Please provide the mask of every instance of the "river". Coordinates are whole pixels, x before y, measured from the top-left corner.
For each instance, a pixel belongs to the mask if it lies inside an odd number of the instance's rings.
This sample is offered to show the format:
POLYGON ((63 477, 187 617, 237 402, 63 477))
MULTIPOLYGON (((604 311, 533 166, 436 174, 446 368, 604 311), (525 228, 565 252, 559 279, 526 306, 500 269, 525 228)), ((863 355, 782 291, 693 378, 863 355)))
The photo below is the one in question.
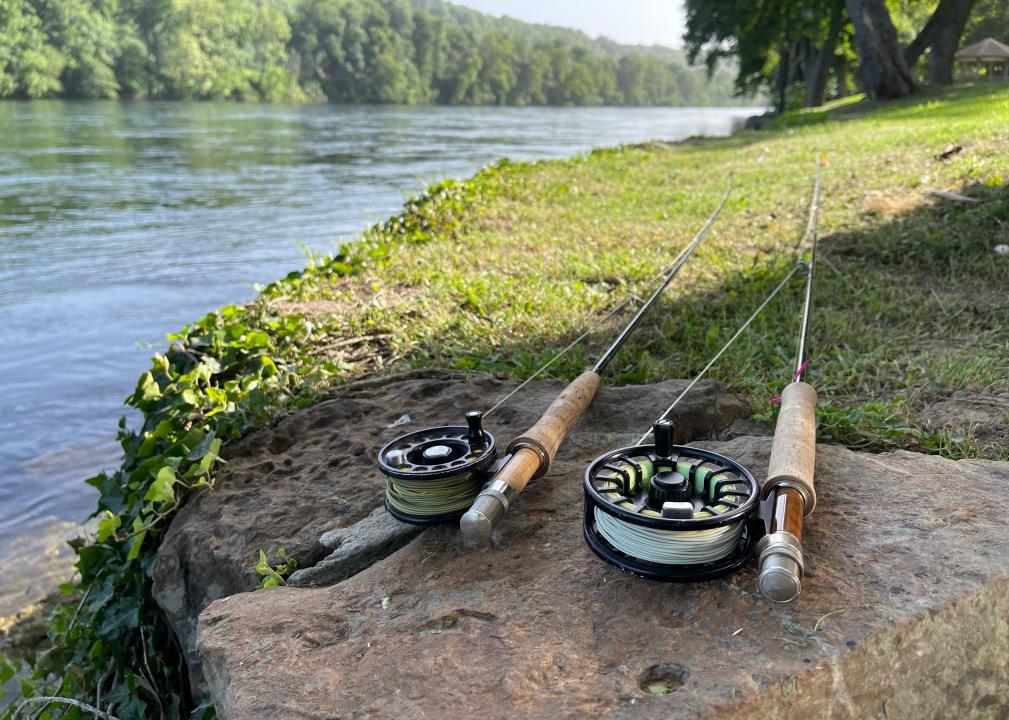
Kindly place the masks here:
POLYGON ((567 157, 596 146, 729 133, 755 109, 419 108, 35 101, 0 103, 0 468, 0 616, 5 599, 37 594, 43 574, 26 579, 25 556, 61 555, 62 536, 94 508, 94 491, 81 480, 117 463, 116 424, 124 409, 122 403, 165 335, 221 305, 251 300, 257 283, 266 283, 304 265, 306 249, 328 252, 395 212, 406 198, 439 178, 467 176, 501 156, 517 160, 567 157))

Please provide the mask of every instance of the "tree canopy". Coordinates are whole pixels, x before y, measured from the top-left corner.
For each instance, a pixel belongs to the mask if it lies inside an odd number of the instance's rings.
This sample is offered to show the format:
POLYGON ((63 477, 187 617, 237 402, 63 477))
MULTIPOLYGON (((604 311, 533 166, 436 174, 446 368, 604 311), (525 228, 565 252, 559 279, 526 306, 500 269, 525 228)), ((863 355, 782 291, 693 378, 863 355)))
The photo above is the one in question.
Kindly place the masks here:
POLYGON ((735 83, 739 92, 771 91, 778 109, 822 104, 827 96, 838 97, 846 95, 854 83, 875 99, 894 98, 915 92, 920 84, 944 84, 952 82, 955 51, 963 39, 974 40, 990 35, 1009 35, 1009 13, 1003 0, 782 0, 687 0, 686 50, 691 60, 701 57, 712 68, 726 59, 736 62, 738 71, 735 83), (919 62, 927 54, 927 63, 919 62))
POLYGON ((277 101, 325 100, 344 103, 547 105, 702 105, 735 103, 731 77, 723 71, 707 79, 675 50, 621 45, 606 39, 594 40, 577 31, 493 17, 439 0, 79 0, 0 0, 0 97, 223 99, 277 101))

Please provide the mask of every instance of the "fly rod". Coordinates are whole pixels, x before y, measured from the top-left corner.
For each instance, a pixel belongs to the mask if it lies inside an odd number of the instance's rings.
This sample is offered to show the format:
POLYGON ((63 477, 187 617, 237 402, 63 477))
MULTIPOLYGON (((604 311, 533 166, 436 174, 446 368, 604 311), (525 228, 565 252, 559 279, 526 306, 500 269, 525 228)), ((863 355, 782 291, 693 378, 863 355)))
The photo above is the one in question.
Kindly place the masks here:
MULTIPOLYGON (((669 417, 673 409, 799 272, 813 261, 800 258, 740 327, 634 445, 607 452, 590 464, 584 475, 583 535, 591 550, 603 560, 627 572, 650 579, 677 582, 710 580, 738 570, 749 561, 754 544, 761 550, 771 523, 757 483, 751 471, 731 458, 695 447, 673 445, 674 426, 669 417), (652 434, 654 444, 645 444, 652 434)), ((818 166, 806 229, 796 245, 797 249, 816 233, 820 187, 818 166)), ((808 315, 800 335, 800 368, 805 371, 804 349, 808 343, 808 315)), ((811 285, 807 277, 807 298, 811 297, 811 285)))
POLYGON ((667 270, 656 288, 593 366, 585 371, 562 391, 533 426, 512 441, 508 448, 509 458, 495 476, 491 484, 482 490, 466 513, 461 517, 460 528, 465 538, 473 542, 484 543, 488 541, 494 529, 501 521, 514 500, 524 489, 530 480, 541 477, 548 472, 559 446, 590 405, 598 390, 602 374, 708 233, 722 212, 731 189, 730 185, 716 209, 685 250, 667 270))
MULTIPOLYGON (((497 444, 493 435, 483 427, 483 420, 525 387, 593 331, 591 327, 555 355, 485 413, 475 410, 465 413, 466 425, 432 427, 405 434, 391 441, 378 451, 378 466, 387 479, 385 505, 388 512, 403 522, 421 525, 458 522, 477 499, 497 464, 497 444)), ((719 204, 702 229, 677 255, 672 264, 656 276, 661 286, 645 303, 622 333, 615 348, 611 348, 594 368, 598 384, 598 372, 602 371, 647 311, 708 233, 724 208, 731 191, 731 181, 719 204)), ((508 453, 528 457, 518 442, 527 440, 536 461, 531 473, 539 475, 547 470, 538 465, 544 457, 547 468, 570 424, 554 445, 536 437, 518 439, 509 446, 508 453)), ((579 389, 578 398, 589 402, 596 389, 583 380, 589 373, 584 373, 568 390, 579 389), (588 398, 582 398, 582 392, 592 390, 588 398)), ((596 324, 602 325, 632 302, 632 297, 616 306, 596 324)), ((560 417, 572 425, 584 410, 583 406, 574 417, 560 417)), ((518 494, 510 489, 505 501, 518 494)), ((566 401, 573 394, 566 391, 562 395, 566 401)), ((491 511, 496 523, 501 518, 491 511)), ((550 415, 553 405, 543 417, 550 415)))
POLYGON ((784 388, 763 493, 765 497, 774 496, 769 531, 757 545, 760 571, 758 585, 762 594, 772 602, 787 603, 799 596, 804 569, 802 545, 803 519, 812 512, 816 504, 814 481, 816 449, 816 390, 805 381, 809 364, 808 351, 813 299, 818 230, 820 173, 821 161, 817 167, 814 195, 807 232, 809 244, 805 293, 796 356, 795 372, 791 383, 784 388))

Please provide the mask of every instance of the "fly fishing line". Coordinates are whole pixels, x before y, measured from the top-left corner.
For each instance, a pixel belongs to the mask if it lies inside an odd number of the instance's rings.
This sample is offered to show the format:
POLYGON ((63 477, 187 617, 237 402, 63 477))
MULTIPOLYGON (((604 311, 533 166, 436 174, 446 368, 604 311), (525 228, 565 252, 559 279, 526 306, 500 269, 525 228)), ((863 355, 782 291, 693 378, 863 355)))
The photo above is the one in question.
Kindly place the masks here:
MULTIPOLYGON (((497 444, 492 434, 483 428, 483 420, 508 401, 599 327, 635 300, 631 296, 619 304, 581 335, 551 358, 485 413, 473 410, 466 414, 467 425, 435 427, 409 433, 393 440, 378 452, 378 466, 387 479, 386 508, 397 519, 412 524, 434 524, 458 520, 480 495, 497 461, 497 444)), ((703 227, 678 254, 672 265, 660 273, 661 282, 594 368, 598 373, 610 362, 617 351, 710 230, 724 208, 731 190, 731 182, 717 207, 703 227)), ((509 446, 509 454, 519 448, 509 446)))

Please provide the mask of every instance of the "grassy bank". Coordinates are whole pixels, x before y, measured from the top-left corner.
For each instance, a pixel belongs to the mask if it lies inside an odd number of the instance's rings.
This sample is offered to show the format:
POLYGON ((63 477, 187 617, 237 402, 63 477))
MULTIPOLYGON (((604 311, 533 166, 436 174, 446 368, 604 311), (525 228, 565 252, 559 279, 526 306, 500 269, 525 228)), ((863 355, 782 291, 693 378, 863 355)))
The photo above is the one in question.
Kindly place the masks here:
MULTIPOLYGON (((821 439, 864 449, 910 448, 956 456, 1004 457, 1006 416, 993 424, 937 423, 934 407, 956 393, 983 399, 1009 388, 1009 257, 995 254, 995 244, 1009 243, 1009 87, 960 88, 891 105, 852 104, 781 118, 770 130, 722 139, 605 150, 567 161, 526 164, 500 163, 465 182, 445 182, 340 252, 265 288, 256 303, 220 310, 183 331, 141 379, 129 403, 145 414, 140 433, 122 431, 123 467, 88 480, 101 491, 98 538, 79 546, 81 583, 65 589, 75 599, 56 613, 53 651, 42 657, 22 693, 107 699, 121 719, 188 713, 184 671, 149 591, 151 562, 170 517, 190 493, 211 485, 222 444, 354 376, 411 367, 444 366, 525 376, 622 299, 647 292, 656 273, 703 223, 733 176, 733 197, 717 227, 610 370, 605 383, 631 383, 694 375, 794 263, 793 246, 805 224, 816 153, 829 154, 823 189, 822 244, 810 377, 821 393, 821 439), (933 198, 927 191, 952 189, 981 200, 968 203, 933 198)), ((713 370, 712 376, 749 397, 758 415, 771 417, 774 397, 789 379, 802 289, 798 280, 784 292, 713 370)), ((557 377, 573 378, 605 343, 613 328, 603 328, 552 370, 557 377)), ((419 418, 424 408, 403 408, 419 418)))
MULTIPOLYGON (((470 368, 523 376, 583 330, 592 317, 630 294, 646 292, 655 273, 704 221, 732 175, 735 188, 726 213, 656 312, 618 360, 608 382, 643 382, 694 375, 782 276, 805 222, 816 152, 827 152, 821 225, 822 245, 811 375, 822 395, 821 438, 868 450, 905 446, 952 456, 1004 454, 969 425, 944 429, 931 422, 925 408, 951 391, 990 392, 1009 382, 1008 258, 995 255, 993 246, 1009 241, 1009 91, 1004 88, 962 88, 894 105, 851 104, 785 117, 772 130, 724 139, 595 151, 590 156, 563 162, 496 166, 460 186, 450 187, 346 249, 339 269, 355 268, 348 277, 334 277, 326 265, 269 288, 265 305, 273 313, 313 318, 321 329, 306 347, 310 364, 333 360, 352 372, 406 365, 470 368), (975 205, 932 198, 927 191, 952 189, 982 199, 975 205), (951 146, 963 147, 946 158, 937 157, 951 146), (349 337, 361 338, 359 345, 339 345, 349 337)), ((714 377, 749 396, 757 412, 764 413, 790 373, 802 283, 796 281, 713 370, 714 377)), ((592 343, 557 366, 556 375, 573 378, 610 333, 605 328, 592 343)))

